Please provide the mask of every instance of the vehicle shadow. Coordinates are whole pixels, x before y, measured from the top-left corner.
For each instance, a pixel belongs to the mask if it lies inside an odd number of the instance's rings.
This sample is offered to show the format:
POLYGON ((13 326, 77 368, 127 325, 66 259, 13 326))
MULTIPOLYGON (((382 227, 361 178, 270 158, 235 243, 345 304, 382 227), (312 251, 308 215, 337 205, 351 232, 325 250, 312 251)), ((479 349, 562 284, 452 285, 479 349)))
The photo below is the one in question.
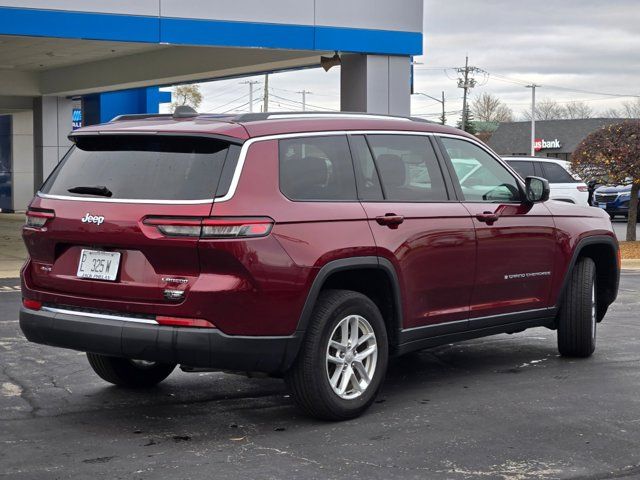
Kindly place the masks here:
MULTIPOLYGON (((126 433, 148 437, 156 443, 162 441, 181 442, 180 438, 198 439, 241 438, 251 435, 261 435, 280 430, 314 428, 332 424, 311 419, 297 409, 284 384, 280 379, 249 379, 241 376, 212 374, 185 374, 181 373, 155 388, 145 391, 106 387, 93 390, 90 403, 101 407, 78 415, 91 415, 91 424, 74 422, 75 428, 87 428, 97 435, 109 435, 114 428, 126 433), (102 430, 99 426, 109 423, 110 429, 102 430)), ((561 370, 566 361, 558 357, 554 334, 547 332, 543 336, 501 336, 449 345, 422 351, 391 359, 386 380, 376 402, 368 415, 346 423, 380 421, 380 417, 395 409, 402 409, 447 386, 439 395, 447 396, 449 391, 484 382, 488 376, 532 372, 535 368, 546 368, 552 365, 561 370)), ((496 401, 501 393, 496 390, 496 401)))

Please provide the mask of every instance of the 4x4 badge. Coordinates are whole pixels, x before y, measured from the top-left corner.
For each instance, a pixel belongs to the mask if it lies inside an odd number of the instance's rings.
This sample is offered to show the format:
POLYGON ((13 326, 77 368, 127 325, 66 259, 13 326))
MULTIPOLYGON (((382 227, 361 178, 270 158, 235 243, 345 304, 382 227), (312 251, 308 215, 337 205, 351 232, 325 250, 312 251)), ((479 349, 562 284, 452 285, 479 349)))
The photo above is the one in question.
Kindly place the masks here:
POLYGON ((89 214, 91 213, 86 213, 85 217, 84 217, 80 220, 84 223, 94 223, 98 225, 98 226, 102 224, 104 221, 104 216, 96 216, 89 214))

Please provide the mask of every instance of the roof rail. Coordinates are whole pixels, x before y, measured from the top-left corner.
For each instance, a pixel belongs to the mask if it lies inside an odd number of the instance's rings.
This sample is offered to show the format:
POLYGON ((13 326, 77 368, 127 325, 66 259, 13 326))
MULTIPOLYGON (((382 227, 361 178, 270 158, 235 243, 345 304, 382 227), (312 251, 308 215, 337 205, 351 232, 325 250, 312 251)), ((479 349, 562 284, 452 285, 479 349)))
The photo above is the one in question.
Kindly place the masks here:
POLYGON ((233 118, 233 121, 240 122, 247 122, 267 120, 303 118, 327 118, 336 117, 340 118, 383 119, 392 119, 409 121, 418 120, 404 116, 379 114, 362 112, 342 112, 320 111, 298 111, 296 112, 274 112, 252 113, 242 114, 233 118))
POLYGON ((109 122, 115 122, 129 120, 137 120, 149 118, 164 118, 171 117, 171 114, 155 114, 145 113, 143 114, 127 114, 119 115, 111 119, 109 122))
POLYGON ((197 117, 200 114, 191 107, 186 105, 180 105, 182 106, 177 106, 173 114, 154 114, 150 113, 136 114, 127 114, 119 115, 110 120, 110 122, 115 122, 129 120, 137 120, 151 118, 172 118, 176 119, 197 117))

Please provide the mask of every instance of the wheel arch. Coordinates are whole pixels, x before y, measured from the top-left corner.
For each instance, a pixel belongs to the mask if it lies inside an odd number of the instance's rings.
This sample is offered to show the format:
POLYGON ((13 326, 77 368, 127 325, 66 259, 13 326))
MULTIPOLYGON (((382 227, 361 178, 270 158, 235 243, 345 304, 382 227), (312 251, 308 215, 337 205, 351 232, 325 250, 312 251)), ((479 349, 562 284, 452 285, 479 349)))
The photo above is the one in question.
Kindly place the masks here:
POLYGON ((596 263, 596 281, 598 305, 598 321, 601 321, 604 316, 609 305, 614 302, 617 296, 620 274, 620 270, 618 261, 619 247, 616 241, 613 237, 604 235, 596 235, 583 238, 574 249, 571 260, 566 271, 561 287, 561 293, 558 299, 558 307, 564 299, 565 294, 570 277, 577 262, 584 257, 589 257, 596 263))
POLYGON ((386 325, 389 338, 390 349, 393 351, 398 342, 398 336, 402 323, 402 303, 401 292, 397 273, 392 263, 385 257, 371 256, 352 257, 335 260, 327 263, 319 270, 308 292, 297 326, 296 335, 299 339, 297 348, 295 352, 291 352, 286 356, 293 361, 296 356, 305 334, 317 300, 322 290, 328 288, 336 288, 352 290, 362 293, 367 296, 377 305, 381 312, 386 325))

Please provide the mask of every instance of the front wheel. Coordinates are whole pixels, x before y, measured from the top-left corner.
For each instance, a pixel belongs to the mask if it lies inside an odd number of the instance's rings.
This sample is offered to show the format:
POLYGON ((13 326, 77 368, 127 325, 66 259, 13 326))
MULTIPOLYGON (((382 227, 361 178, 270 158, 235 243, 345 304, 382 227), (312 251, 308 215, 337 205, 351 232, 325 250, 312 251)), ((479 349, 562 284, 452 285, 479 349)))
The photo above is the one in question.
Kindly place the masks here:
POLYGON ((92 353, 87 353, 87 357, 90 365, 98 376, 108 382, 120 386, 131 388, 146 388, 154 386, 168 377, 175 368, 175 364, 166 364, 162 363, 113 357, 92 353))
POLYGON ((356 417, 363 413, 373 402, 385 376, 388 360, 388 342, 385 324, 378 308, 369 298, 357 292, 345 290, 327 290, 321 293, 314 310, 306 336, 297 359, 285 378, 298 405, 309 414, 317 418, 329 420, 343 420, 356 417))
POLYGON ((558 348, 561 355, 569 357, 590 357, 594 351, 596 343, 597 305, 596 282, 596 267, 594 262, 591 258, 585 257, 578 260, 571 274, 561 306, 558 318, 558 348))

